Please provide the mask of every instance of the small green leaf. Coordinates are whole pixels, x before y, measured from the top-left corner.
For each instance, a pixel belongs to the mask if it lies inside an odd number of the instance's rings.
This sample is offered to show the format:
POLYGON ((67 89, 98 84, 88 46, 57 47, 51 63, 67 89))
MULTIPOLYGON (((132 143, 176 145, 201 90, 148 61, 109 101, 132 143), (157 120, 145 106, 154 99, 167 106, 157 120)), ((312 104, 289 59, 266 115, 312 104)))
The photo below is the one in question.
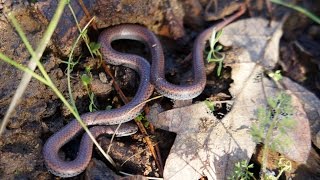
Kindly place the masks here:
POLYGON ((93 112, 93 104, 91 102, 89 105, 89 111, 92 112, 93 112))
POLYGON ((98 43, 94 42, 90 42, 89 46, 92 52, 96 54, 96 52, 100 49, 101 45, 98 43))
POLYGON ((214 46, 216 42, 216 30, 217 29, 213 28, 210 40, 210 48, 213 49, 214 49, 214 46))
POLYGON ((87 40, 87 35, 86 37, 88 30, 86 29, 82 31, 81 34, 83 39, 86 40, 87 40))
POLYGON ((204 101, 208 108, 212 111, 216 110, 215 109, 215 105, 214 102, 208 101, 210 100, 206 100, 204 101))
POLYGON ((87 74, 91 74, 91 69, 93 69, 89 66, 87 66, 85 67, 85 71, 87 74))
POLYGON ((217 71, 217 76, 219 76, 221 75, 222 67, 223 69, 222 63, 225 57, 225 54, 219 52, 219 51, 224 48, 220 45, 215 46, 217 45, 216 44, 219 40, 220 37, 222 33, 222 30, 217 32, 215 31, 217 30, 213 29, 212 32, 209 42, 210 50, 206 58, 208 63, 212 62, 216 62, 219 63, 217 71))
POLYGON ((220 77, 222 69, 222 61, 220 61, 218 65, 217 74, 218 77, 220 77))
POLYGON ((145 117, 141 114, 139 114, 135 119, 139 121, 141 121, 145 119, 145 117))
POLYGON ((276 82, 281 80, 282 78, 283 80, 283 77, 281 73, 281 70, 275 70, 277 71, 268 73, 269 78, 270 76, 275 82, 276 80, 276 82))
POLYGON ((148 128, 150 124, 150 122, 148 121, 146 121, 142 124, 144 124, 144 127, 148 128))
POLYGON ((219 40, 223 32, 223 30, 219 30, 221 31, 218 31, 216 35, 216 39, 219 40))
POLYGON ((223 46, 221 45, 217 45, 215 49, 216 52, 218 52, 223 49, 223 46))
POLYGON ((212 51, 210 51, 207 56, 207 62, 210 62, 208 63, 212 62, 212 51))
POLYGON ((83 86, 88 86, 91 82, 92 78, 91 80, 91 76, 90 78, 87 74, 83 74, 82 76, 81 74, 81 79, 83 84, 85 85, 83 86))

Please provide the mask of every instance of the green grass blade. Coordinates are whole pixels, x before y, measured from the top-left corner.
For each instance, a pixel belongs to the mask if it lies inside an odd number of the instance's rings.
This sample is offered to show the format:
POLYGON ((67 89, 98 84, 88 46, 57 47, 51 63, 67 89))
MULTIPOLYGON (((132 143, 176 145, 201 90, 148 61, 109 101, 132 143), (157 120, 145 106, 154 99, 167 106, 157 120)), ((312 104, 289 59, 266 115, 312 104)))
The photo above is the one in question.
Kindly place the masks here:
MULTIPOLYGON (((84 124, 79 115, 72 95, 72 90, 70 82, 70 66, 72 58, 73 53, 77 43, 79 42, 80 38, 81 37, 82 37, 92 57, 93 57, 93 54, 88 43, 88 40, 85 33, 87 29, 94 19, 94 17, 88 22, 82 30, 80 28, 74 12, 69 3, 68 5, 70 10, 74 18, 78 28, 79 32, 80 33, 75 42, 69 55, 67 72, 68 80, 68 90, 70 98, 71 103, 74 108, 73 109, 70 105, 69 109, 71 107, 75 114, 74 115, 87 134, 88 134, 90 138, 97 147, 98 149, 107 160, 115 167, 116 167, 116 165, 112 158, 104 151, 90 132, 86 125, 84 124)), ((62 95, 61 98, 64 98, 62 95)))
MULTIPOLYGON (((69 54, 68 61, 67 72, 67 76, 68 92, 70 101, 75 111, 78 113, 75 103, 74 99, 73 99, 71 83, 71 75, 70 77, 71 71, 71 62, 73 58, 73 54, 77 44, 78 44, 82 36, 82 32, 86 30, 92 22, 94 19, 93 17, 85 26, 83 30, 79 29, 80 33, 79 35, 73 44, 73 45, 69 54)), ((74 17, 75 18, 76 18, 75 14, 74 17)), ((73 10, 72 11, 73 13, 73 10)), ((76 21, 77 23, 77 20, 76 21)))
POLYGON ((306 9, 296 5, 291 4, 284 2, 281 0, 270 0, 271 2, 287 7, 295 10, 305 15, 311 19, 315 22, 319 24, 320 24, 320 17, 317 16, 311 12, 306 9))

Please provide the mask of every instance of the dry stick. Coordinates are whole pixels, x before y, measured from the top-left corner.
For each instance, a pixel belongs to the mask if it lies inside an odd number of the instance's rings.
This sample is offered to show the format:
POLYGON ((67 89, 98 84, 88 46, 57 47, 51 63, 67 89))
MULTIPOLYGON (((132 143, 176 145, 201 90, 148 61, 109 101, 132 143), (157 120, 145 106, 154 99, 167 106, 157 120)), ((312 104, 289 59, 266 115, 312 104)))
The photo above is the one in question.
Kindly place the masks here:
MULTIPOLYGON (((160 152, 160 150, 157 142, 153 147, 155 148, 156 154, 159 161, 159 162, 161 169, 161 176, 163 172, 163 167, 164 167, 162 163, 162 158, 160 152)), ((151 122, 149 125, 150 129, 150 130, 153 136, 155 133, 155 128, 151 122)), ((147 106, 145 106, 144 110, 146 114, 149 114, 150 112, 150 108, 147 106)))
POLYGON ((155 150, 152 142, 151 139, 148 134, 145 128, 141 122, 140 120, 135 119, 135 121, 137 124, 140 130, 143 134, 147 144, 151 152, 154 159, 155 159, 156 163, 159 168, 159 172, 160 176, 163 176, 163 169, 161 161, 160 163, 161 159, 156 158, 159 157, 156 155, 161 153, 160 152, 156 152, 156 150, 155 150))
MULTIPOLYGON (((136 156, 144 152, 146 152, 146 149, 142 149, 144 150, 141 150, 137 152, 132 155, 121 164, 120 166, 122 166, 130 160, 134 158, 136 156)), ((157 144, 156 142, 155 146, 157 144)))
POLYGON ((113 85, 115 89, 124 103, 130 102, 129 101, 122 91, 119 86, 116 82, 114 77, 107 65, 106 65, 104 61, 102 61, 102 66, 107 74, 110 76, 113 82, 113 85))
POLYGON ((209 21, 216 19, 214 14, 215 14, 216 11, 217 13, 218 4, 217 0, 210 0, 207 4, 205 8, 205 10, 204 15, 206 20, 209 21), (210 12, 210 7, 211 7, 214 2, 214 12, 210 12))
POLYGON ((273 20, 274 16, 273 18, 272 6, 270 0, 266 0, 266 4, 267 10, 269 14, 271 20, 273 20))
MULTIPOLYGON (((88 10, 83 2, 83 0, 78 0, 79 3, 86 16, 88 19, 92 19, 92 17, 88 10)), ((95 21, 95 19, 92 23, 93 28, 96 30, 98 29, 96 24, 95 21)))
MULTIPOLYGON (((157 154, 160 154, 159 148, 155 148, 157 149, 155 150, 151 140, 144 126, 140 120, 135 119, 135 121, 139 129, 143 135, 146 142, 154 159, 155 159, 157 165, 159 169, 159 173, 162 177, 163 173, 163 165, 161 161, 161 159, 158 159, 159 155, 157 157, 157 154)), ((120 97, 124 103, 128 103, 129 101, 122 91, 119 86, 116 82, 114 77, 107 65, 106 65, 104 61, 102 61, 102 65, 105 71, 111 78, 113 82, 113 85, 120 97)))

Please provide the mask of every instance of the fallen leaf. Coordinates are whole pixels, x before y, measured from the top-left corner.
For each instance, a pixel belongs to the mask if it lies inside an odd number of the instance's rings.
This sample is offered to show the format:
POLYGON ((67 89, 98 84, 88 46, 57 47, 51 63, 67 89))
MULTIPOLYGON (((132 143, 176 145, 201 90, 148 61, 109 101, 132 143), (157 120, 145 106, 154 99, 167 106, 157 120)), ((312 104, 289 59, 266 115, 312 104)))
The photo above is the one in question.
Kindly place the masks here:
MULTIPOLYGON (((294 82, 288 78, 283 78, 282 83, 285 87, 286 89, 291 91, 294 95, 298 97, 301 102, 305 112, 309 120, 311 133, 311 139, 315 146, 317 146, 320 150, 320 101, 317 97, 316 95, 309 91, 305 88, 294 82)), ((306 132, 307 134, 307 130, 305 130, 306 132)))
MULTIPOLYGON (((166 163, 164 171, 164 179, 198 179, 204 175, 210 179, 226 179, 233 171, 235 163, 244 160, 250 160, 256 146, 249 131, 253 121, 257 120, 257 108, 261 106, 266 106, 266 98, 275 96, 281 90, 273 81, 268 78, 264 77, 264 71, 273 68, 278 61, 279 51, 279 41, 282 34, 282 22, 269 22, 261 18, 252 18, 238 21, 227 26, 224 30, 221 40, 221 44, 232 46, 232 50, 227 52, 224 64, 232 68, 232 78, 234 81, 229 89, 233 99, 233 106, 230 112, 221 120, 216 119, 209 111, 204 102, 189 106, 175 109, 158 114, 157 125, 166 129, 177 133, 177 136, 166 163)), ((293 97, 296 109, 294 116, 300 126, 290 133, 294 140, 294 146, 297 150, 283 153, 298 161, 305 161, 310 149, 310 141, 308 120, 300 102, 297 98, 293 97), (302 132, 305 136, 299 137, 302 132)))

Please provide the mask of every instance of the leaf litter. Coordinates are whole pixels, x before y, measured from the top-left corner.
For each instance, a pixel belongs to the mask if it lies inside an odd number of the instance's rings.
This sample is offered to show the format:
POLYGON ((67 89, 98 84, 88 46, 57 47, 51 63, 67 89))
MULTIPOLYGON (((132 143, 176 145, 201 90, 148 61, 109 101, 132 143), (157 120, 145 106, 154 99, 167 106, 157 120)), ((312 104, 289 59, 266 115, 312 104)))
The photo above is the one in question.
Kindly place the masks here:
POLYGON ((204 175, 209 179, 226 179, 231 175, 235 163, 244 160, 250 160, 256 146, 249 131, 252 125, 257 119, 257 111, 258 107, 267 107, 267 98, 273 97, 281 91, 284 91, 291 96, 294 109, 293 117, 297 122, 298 125, 287 134, 293 139, 292 147, 285 149, 278 149, 276 150, 288 158, 297 162, 303 163, 307 160, 311 146, 310 125, 311 127, 312 141, 320 143, 314 136, 319 128, 320 124, 316 123, 319 118, 319 101, 314 94, 286 78, 284 78, 283 82, 285 89, 280 88, 274 81, 265 76, 265 71, 274 69, 279 59, 279 42, 282 35, 282 29, 283 21, 279 22, 270 22, 261 18, 250 18, 237 21, 224 28, 223 33, 220 39, 221 44, 232 47, 227 53, 223 65, 232 67, 232 76, 233 82, 229 90, 233 98, 231 101, 233 105, 231 110, 224 118, 220 120, 216 118, 207 106, 205 102, 200 102, 192 105, 163 112, 158 115, 158 119, 153 123, 158 127, 177 133, 177 137, 166 162, 164 172, 164 179, 198 179, 204 175), (309 118, 313 118, 309 126, 309 118), (314 129, 313 124, 318 127, 314 129))

